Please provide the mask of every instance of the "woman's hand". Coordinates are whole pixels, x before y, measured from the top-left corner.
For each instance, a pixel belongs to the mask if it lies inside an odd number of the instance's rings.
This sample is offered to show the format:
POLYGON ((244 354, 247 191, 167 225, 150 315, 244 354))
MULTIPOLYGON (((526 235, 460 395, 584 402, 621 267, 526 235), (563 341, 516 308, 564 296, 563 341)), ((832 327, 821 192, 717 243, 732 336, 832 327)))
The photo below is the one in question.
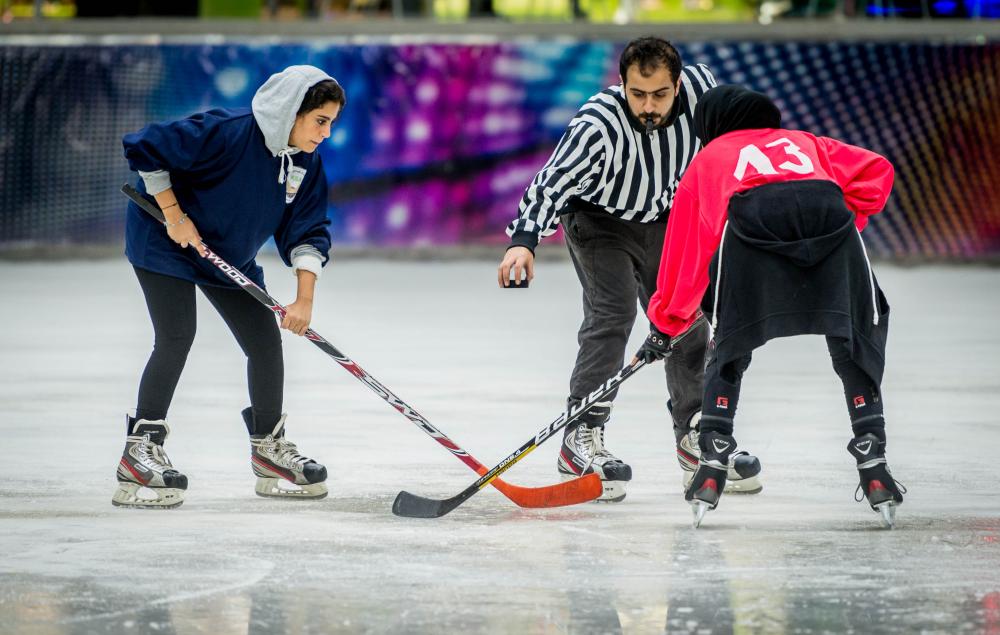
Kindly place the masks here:
POLYGON ((182 212, 178 220, 174 222, 168 220, 166 224, 167 233, 172 240, 183 248, 190 246, 194 246, 202 257, 206 256, 205 248, 202 244, 200 235, 193 221, 182 212))
POLYGON ((311 299, 307 299, 299 298, 293 303, 287 306, 285 315, 280 324, 281 328, 286 329, 300 336, 304 335, 308 329, 311 322, 313 303, 311 299))
POLYGON ((158 193, 154 197, 164 216, 164 225, 169 237, 177 244, 183 248, 194 246, 202 257, 206 257, 207 253, 197 229, 191 218, 186 215, 180 205, 172 189, 170 188, 158 193))

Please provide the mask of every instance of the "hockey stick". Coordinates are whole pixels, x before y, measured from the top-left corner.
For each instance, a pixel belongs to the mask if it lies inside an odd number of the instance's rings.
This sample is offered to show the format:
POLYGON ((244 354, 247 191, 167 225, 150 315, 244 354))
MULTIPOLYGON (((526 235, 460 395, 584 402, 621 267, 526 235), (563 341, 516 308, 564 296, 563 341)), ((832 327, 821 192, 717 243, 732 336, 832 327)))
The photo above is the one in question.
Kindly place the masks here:
POLYGON ((646 364, 642 359, 635 359, 588 396, 584 401, 560 415, 557 419, 541 430, 530 440, 471 485, 454 497, 442 500, 422 497, 402 490, 397 496, 393 505, 393 513, 399 516, 419 518, 433 518, 440 517, 452 511, 490 483, 536 448, 548 438, 568 424, 576 420, 597 402, 603 399, 617 388, 623 382, 646 364))
MULTIPOLYGON (((480 475, 487 474, 487 468, 464 450, 381 383, 312 329, 305 332, 305 337, 393 407, 480 475)), ((513 485, 495 478, 493 486, 520 507, 533 508, 556 507, 576 504, 593 500, 602 494, 603 488, 598 474, 592 473, 576 479, 544 487, 530 488, 513 485)), ((207 253, 207 259, 235 283, 281 318, 285 317, 285 308, 266 292, 202 243, 207 253)), ((141 209, 161 222, 165 220, 162 212, 155 203, 126 183, 120 190, 141 209)))

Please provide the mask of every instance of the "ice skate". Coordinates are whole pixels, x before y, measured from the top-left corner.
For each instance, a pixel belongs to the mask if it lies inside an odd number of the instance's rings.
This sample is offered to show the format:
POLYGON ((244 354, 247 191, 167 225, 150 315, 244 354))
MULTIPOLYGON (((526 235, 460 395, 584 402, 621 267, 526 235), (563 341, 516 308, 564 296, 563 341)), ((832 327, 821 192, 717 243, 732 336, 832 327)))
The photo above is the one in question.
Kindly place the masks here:
MULTIPOLYGON (((726 481, 725 494, 756 494, 762 490, 762 484, 760 478, 761 467, 758 458, 743 450, 736 450, 732 455, 726 481)), ((698 442, 699 433, 696 425, 689 428, 686 433, 675 429, 677 458, 682 470, 682 487, 686 490, 695 475, 699 464, 700 452, 698 442)), ((690 421, 697 421, 701 413, 696 413, 690 421)))
POLYGON ((707 512, 717 507, 726 488, 727 475, 730 470, 730 461, 736 446, 735 438, 710 431, 699 439, 701 453, 697 469, 685 491, 685 499, 691 503, 693 515, 693 527, 698 528, 707 512))
POLYGON ((847 448, 851 455, 856 459, 860 480, 856 493, 856 500, 860 501, 865 497, 873 510, 880 514, 883 525, 890 529, 894 528, 896 509, 903 501, 903 494, 907 489, 893 478, 887 464, 884 454, 885 443, 880 441, 875 435, 869 433, 850 440, 847 448))
POLYGON ((569 480, 591 472, 596 472, 601 478, 604 491, 596 500, 600 502, 621 502, 626 496, 625 486, 632 476, 631 467, 610 453, 604 446, 604 424, 582 423, 572 427, 567 427, 557 464, 557 468, 563 481, 569 480))
POLYGON ((248 429, 251 433, 251 465, 254 473, 257 477, 255 491, 259 496, 268 497, 310 499, 320 499, 326 497, 328 492, 325 482, 327 475, 326 468, 314 460, 299 454, 296 445, 285 438, 284 433, 286 415, 282 415, 272 431, 265 435, 252 435, 254 428, 251 408, 247 408, 242 413, 248 429))
POLYGON ((118 488, 111 499, 114 506, 153 509, 167 509, 182 505, 187 483, 187 477, 174 469, 162 446, 169 434, 169 427, 164 420, 150 421, 141 420, 135 421, 132 434, 127 436, 125 447, 117 469, 118 488))

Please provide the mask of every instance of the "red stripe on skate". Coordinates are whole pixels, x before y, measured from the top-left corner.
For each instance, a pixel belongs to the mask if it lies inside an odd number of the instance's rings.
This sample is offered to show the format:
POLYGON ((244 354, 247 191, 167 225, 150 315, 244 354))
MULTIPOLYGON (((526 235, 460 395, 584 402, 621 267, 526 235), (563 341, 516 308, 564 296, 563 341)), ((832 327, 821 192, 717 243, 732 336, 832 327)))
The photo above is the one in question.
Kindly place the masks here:
POLYGON ((582 468, 578 468, 570 459, 570 458, 565 455, 565 451, 563 449, 560 453, 560 455, 564 460, 565 463, 568 464, 571 469, 574 473, 578 475, 582 473, 582 468))
POLYGON ((679 447, 677 449, 677 454, 689 462, 694 463, 699 463, 699 458, 693 455, 688 453, 679 447))
POLYGON ((146 485, 152 477, 144 479, 141 474, 136 471, 123 457, 120 461, 120 464, 124 466, 142 485, 146 485))
POLYGON ((717 481, 713 478, 709 478, 704 481, 702 488, 698 491, 702 491, 705 489, 710 489, 718 494, 718 486, 717 481))
POLYGON ((291 473, 284 470, 274 465, 264 461, 256 456, 252 456, 252 462, 253 462, 267 470, 277 473, 290 482, 295 483, 295 476, 291 473))

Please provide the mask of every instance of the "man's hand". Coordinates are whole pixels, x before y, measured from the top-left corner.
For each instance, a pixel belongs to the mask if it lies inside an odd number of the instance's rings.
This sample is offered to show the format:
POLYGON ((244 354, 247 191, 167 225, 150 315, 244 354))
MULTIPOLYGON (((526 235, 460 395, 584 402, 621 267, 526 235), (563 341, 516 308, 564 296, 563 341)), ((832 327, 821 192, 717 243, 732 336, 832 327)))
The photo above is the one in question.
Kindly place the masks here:
POLYGON ((505 254, 503 259, 498 268, 498 282, 500 286, 505 288, 510 285, 512 269, 514 273, 514 279, 519 283, 522 279, 523 273, 526 273, 526 278, 529 282, 534 278, 533 269, 534 254, 527 247, 515 246, 508 249, 505 254))
POLYGON ((671 352, 671 340, 670 336, 662 333, 654 326, 650 324, 650 332, 645 341, 637 353, 633 362, 640 359, 649 364, 669 356, 671 352))
POLYGON ((286 329, 300 336, 304 335, 310 326, 313 305, 312 300, 306 299, 297 299, 295 302, 287 306, 285 315, 280 324, 281 328, 286 329))

